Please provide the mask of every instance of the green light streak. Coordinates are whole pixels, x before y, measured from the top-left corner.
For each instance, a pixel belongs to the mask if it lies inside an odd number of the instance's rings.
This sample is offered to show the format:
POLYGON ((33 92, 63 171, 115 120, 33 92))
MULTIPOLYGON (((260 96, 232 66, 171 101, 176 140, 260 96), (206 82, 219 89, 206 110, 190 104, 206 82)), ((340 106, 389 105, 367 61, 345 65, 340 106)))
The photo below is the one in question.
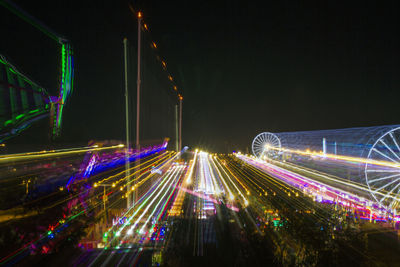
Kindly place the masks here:
POLYGON ((9 69, 12 73, 17 75, 17 71, 16 73, 10 66, 9 69))
MULTIPOLYGON (((37 109, 29 111, 30 114, 38 112, 40 109, 37 109)), ((46 104, 46 106, 47 106, 47 105, 46 104)))
POLYGON ((18 120, 23 117, 25 116, 25 114, 21 114, 17 116, 16 115, 16 120, 18 120))
POLYGON ((62 117, 64 105, 71 92, 73 88, 73 75, 72 50, 71 46, 67 43, 62 43, 61 52, 61 72, 60 91, 59 95, 60 103, 57 103, 56 112, 54 113, 53 130, 53 138, 59 135, 62 123, 62 117))
MULTIPOLYGON (((41 113, 47 112, 47 110, 45 109, 42 110, 38 109, 34 109, 36 110, 29 111, 29 112, 24 114, 20 114, 15 117, 15 120, 19 120, 24 117, 29 118, 33 117, 37 114, 29 116, 28 115, 28 114, 32 114, 40 112, 41 113)), ((13 120, 12 119, 10 120, 5 121, 4 126, 6 126, 13 123, 13 120)))

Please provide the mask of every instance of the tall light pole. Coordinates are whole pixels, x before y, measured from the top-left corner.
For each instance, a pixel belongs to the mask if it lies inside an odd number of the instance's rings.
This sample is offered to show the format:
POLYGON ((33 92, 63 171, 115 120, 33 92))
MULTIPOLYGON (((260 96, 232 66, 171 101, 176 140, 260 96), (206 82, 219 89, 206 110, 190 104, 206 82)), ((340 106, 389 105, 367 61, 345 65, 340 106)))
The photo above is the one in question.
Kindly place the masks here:
POLYGON ((127 209, 129 209, 131 205, 131 201, 130 186, 130 172, 129 151, 130 146, 129 129, 129 108, 128 87, 128 64, 127 60, 128 54, 127 48, 128 46, 128 42, 127 38, 123 38, 124 50, 124 58, 125 90, 125 106, 126 128, 126 138, 125 159, 125 168, 127 183, 128 196, 127 197, 127 209))
POLYGON ((180 94, 179 96, 179 151, 182 151, 182 104, 183 98, 180 94))
POLYGON ((178 113, 178 105, 175 105, 175 145, 176 151, 178 154, 179 150, 179 130, 178 113))
MULTIPOLYGON (((142 14, 139 10, 137 17, 138 15, 138 40, 137 61, 137 102, 136 123, 136 149, 137 153, 140 153, 140 141, 139 137, 140 131, 140 98, 141 76, 141 30, 142 14)), ((137 193, 135 189, 134 196, 134 201, 133 205, 137 204, 136 203, 137 193)), ((140 159, 138 156, 136 160, 135 159, 136 166, 140 165, 140 159)))

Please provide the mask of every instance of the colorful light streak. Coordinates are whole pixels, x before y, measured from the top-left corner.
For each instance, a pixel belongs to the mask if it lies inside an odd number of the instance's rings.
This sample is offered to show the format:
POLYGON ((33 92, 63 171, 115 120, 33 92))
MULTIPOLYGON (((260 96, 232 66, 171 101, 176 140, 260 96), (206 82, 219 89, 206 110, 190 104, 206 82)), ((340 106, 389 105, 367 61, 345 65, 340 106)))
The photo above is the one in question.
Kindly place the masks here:
MULTIPOLYGON (((22 255, 21 253, 30 249, 30 245, 35 243, 46 242, 51 239, 55 239, 60 232, 74 219, 85 213, 85 208, 82 204, 75 200, 73 206, 68 206, 70 210, 74 210, 75 214, 65 217, 49 228, 49 232, 45 235, 43 235, 38 239, 31 242, 27 245, 23 247, 6 257, 0 260, 1 263, 8 262, 12 259, 17 255, 22 255), (76 205, 76 208, 73 207, 76 205)), ((61 200, 55 203, 51 203, 51 206, 43 209, 44 210, 51 208, 60 204, 66 201, 74 199, 78 199, 82 195, 84 195, 93 188, 85 188, 84 192, 80 192, 76 194, 71 195, 66 199, 61 200)), ((94 210, 102 205, 102 201, 95 201, 90 210, 94 210)), ((106 195, 112 196, 110 195, 117 193, 112 191, 106 195)), ((91 197, 96 200, 96 195, 91 197)), ((102 194, 98 192, 97 195, 101 195, 102 194)), ((168 196, 171 197, 171 194, 168 196)))
MULTIPOLYGON (((145 208, 128 231, 128 235, 129 235, 131 231, 132 234, 133 229, 138 225, 141 220, 145 215, 150 208, 151 206, 167 187, 168 185, 168 188, 172 187, 173 182, 175 181, 178 176, 178 168, 174 167, 172 170, 172 172, 167 175, 165 179, 169 179, 164 183, 163 182, 163 186, 157 190, 154 190, 158 193, 155 196, 151 197, 151 201, 147 204, 145 208)), ((142 204, 141 207, 137 210, 135 212, 131 217, 131 219, 140 211, 143 206, 142 204)), ((168 190, 165 190, 165 192, 161 199, 165 197, 165 196, 168 192, 168 190)), ((117 233, 117 234, 121 232, 121 228, 117 233)), ((156 204, 158 205, 160 202, 156 204)), ((143 226, 141 230, 144 228, 143 226)))
MULTIPOLYGON (((242 205, 246 206, 248 205, 248 201, 244 195, 241 191, 236 185, 231 178, 231 174, 234 178, 235 176, 236 181, 238 181, 240 185, 244 188, 246 192, 249 192, 248 188, 244 186, 245 185, 241 182, 239 180, 229 169, 229 168, 225 168, 220 164, 218 160, 216 162, 225 175, 228 179, 229 183, 233 185, 237 192, 241 197, 243 201, 242 205), (230 175, 225 171, 225 169, 227 169, 230 175)), ((230 196, 229 196, 230 198, 232 197, 230 196)))
MULTIPOLYGON (((133 177, 140 173, 140 167, 145 166, 157 164, 158 164, 166 158, 170 157, 173 153, 171 152, 165 154, 161 154, 154 158, 149 161, 141 162, 141 164, 130 168, 129 172, 133 171, 137 169, 136 171, 127 176, 126 177, 127 170, 124 170, 118 173, 111 176, 105 178, 96 182, 96 184, 101 185, 99 184, 104 183, 110 180, 114 180, 116 178, 120 176, 124 176, 117 181, 113 181, 117 184, 118 184, 125 180, 125 179, 133 177)), ((144 154, 137 156, 139 155, 134 155, 130 157, 130 160, 137 159, 135 158, 147 156, 161 151, 157 149, 157 150, 152 151, 148 151, 144 154)), ((125 163, 125 158, 122 158, 120 165, 125 163)), ((131 183, 139 179, 139 176, 137 179, 129 181, 131 183)), ((124 185, 125 188, 128 185, 124 185)))
POLYGON ((195 152, 194 158, 189 165, 189 168, 190 170, 187 178, 186 181, 187 184, 191 184, 192 180, 192 176, 194 167, 195 166, 198 153, 197 149, 195 152))
MULTIPOLYGON (((106 163, 98 164, 94 169, 92 173, 92 175, 115 167, 124 165, 126 161, 126 157, 121 156, 116 159, 106 163)), ((141 158, 146 157, 151 155, 162 151, 165 150, 164 146, 159 146, 161 147, 155 147, 151 148, 143 149, 139 152, 133 153, 131 155, 128 159, 130 162, 141 158)), ((111 176, 100 181, 98 181, 98 184, 102 183, 106 181, 114 178, 118 176, 119 175, 126 173, 127 170, 125 170, 113 176, 111 176)), ((127 176, 118 181, 116 181, 116 185, 117 184, 128 177, 132 177, 135 173, 128 176, 127 176)), ((139 166, 135 166, 128 170, 131 170, 139 166)))
MULTIPOLYGON (((169 200, 175 191, 177 187, 177 185, 181 180, 181 175, 183 171, 183 166, 181 167, 174 167, 179 169, 174 178, 173 183, 172 182, 170 188, 168 188, 155 206, 152 211, 147 217, 146 221, 143 224, 138 233, 142 233, 147 224, 156 212, 161 205, 165 207, 169 201, 169 200), (168 197, 168 192, 170 192, 168 197), (161 204, 164 203, 163 205, 161 204)), ((154 217, 158 218, 155 221, 157 222, 162 212, 159 213, 159 214, 154 217)), ((144 213, 145 212, 141 213, 144 214, 144 213)), ((132 229, 133 228, 129 229, 132 230, 132 229)))
MULTIPOLYGON (((141 198, 136 206, 129 209, 124 215, 128 217, 126 221, 116 232, 113 238, 107 244, 112 243, 114 239, 118 238, 123 230, 129 225, 130 225, 133 220, 138 213, 142 210, 140 217, 135 222, 134 226, 131 226, 128 231, 128 235, 121 240, 120 244, 124 243, 126 239, 130 233, 129 231, 135 227, 143 217, 154 202, 157 199, 167 186, 169 189, 173 188, 172 182, 176 180, 177 176, 175 175, 179 168, 174 168, 173 172, 168 172, 162 177, 160 177, 159 181, 162 181, 157 183, 143 196, 141 198), (134 211, 132 215, 128 216, 127 214, 131 211, 134 211)), ((112 231, 114 227, 113 225, 104 235, 109 236, 112 231)), ((163 197, 168 193, 167 189, 163 197)), ((109 245, 106 245, 105 248, 106 249, 109 245)))
MULTIPOLYGON (((192 160, 189 164, 189 172, 186 172, 186 177, 182 180, 186 181, 179 187, 179 189, 178 193, 171 207, 169 214, 169 216, 176 217, 181 215, 182 211, 181 211, 186 192, 187 188, 186 188, 190 183, 190 178, 192 174, 194 165, 193 161, 192 160)), ((196 152, 195 157, 196 159, 196 156, 197 152, 196 152)))
POLYGON ((52 231, 48 231, 44 234, 42 234, 36 239, 26 244, 19 249, 8 255, 0 259, 0 264, 14 264, 19 260, 22 258, 17 259, 16 258, 14 262, 9 262, 19 255, 24 256, 26 255, 20 255, 30 249, 33 244, 37 244, 40 242, 46 242, 50 240, 48 239, 53 239, 55 234, 60 232, 64 229, 69 226, 70 222, 79 216, 83 214, 84 210, 80 212, 71 216, 62 223, 61 223, 52 231))
MULTIPOLYGON (((121 231, 131 222, 133 218, 140 210, 149 200, 155 193, 155 192, 159 190, 160 186, 164 183, 166 178, 164 177, 168 177, 171 173, 172 172, 166 172, 165 174, 158 179, 158 181, 162 181, 160 183, 156 181, 154 185, 137 201, 138 205, 134 206, 133 206, 125 212, 123 216, 129 217, 128 218, 128 219, 124 225, 117 232, 121 231), (130 211, 131 212, 134 211, 132 215, 129 215, 130 211)), ((113 229, 113 227, 106 232, 108 235, 113 229)), ((175 157, 168 159, 168 162, 171 162, 175 157)))
MULTIPOLYGON (((213 164, 214 168, 217 172, 219 177, 223 184, 225 189, 224 192, 228 192, 228 199, 231 201, 235 200, 234 199, 234 195, 226 182, 223 177, 216 164, 213 157, 212 159, 211 157, 211 163, 213 164)), ((220 167, 221 168, 222 168, 221 164, 220 167)), ((225 173, 227 176, 226 172, 225 173)))
POLYGON ((315 197, 315 200, 329 199, 341 205, 358 209, 362 208, 364 209, 369 207, 373 216, 379 216, 383 210, 388 213, 388 218, 392 219, 397 216, 390 211, 386 210, 378 204, 370 205, 372 201, 367 201, 363 198, 349 192, 330 186, 319 181, 316 181, 285 169, 258 159, 256 160, 243 155, 235 155, 240 159, 249 164, 266 172, 274 177, 279 179, 290 185, 300 189, 307 194, 307 192, 315 197))
MULTIPOLYGON (((298 170, 302 172, 306 172, 312 175, 317 176, 322 178, 333 182, 337 184, 340 184, 351 187, 355 189, 363 191, 367 194, 369 195, 370 193, 370 189, 362 184, 358 184, 347 180, 336 177, 329 176, 324 174, 317 171, 311 170, 304 167, 300 167, 296 165, 292 164, 285 163, 273 160, 271 160, 275 165, 279 165, 286 166, 290 168, 298 170)), ((381 195, 381 196, 393 199, 400 202, 399 198, 392 195, 388 195, 381 192, 375 192, 375 194, 381 195)))

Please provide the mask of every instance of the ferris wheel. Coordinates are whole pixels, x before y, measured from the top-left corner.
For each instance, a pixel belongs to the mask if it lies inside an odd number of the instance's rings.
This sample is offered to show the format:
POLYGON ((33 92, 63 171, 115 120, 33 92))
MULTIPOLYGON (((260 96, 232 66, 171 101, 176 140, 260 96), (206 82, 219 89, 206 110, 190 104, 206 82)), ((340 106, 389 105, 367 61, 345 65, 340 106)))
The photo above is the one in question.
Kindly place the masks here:
POLYGON ((252 143, 252 150, 255 157, 262 158, 260 157, 276 154, 281 150, 281 142, 279 138, 274 134, 269 132, 263 132, 255 137, 252 143))
POLYGON ((399 206, 400 200, 400 126, 387 132, 377 139, 369 151, 368 156, 368 160, 380 161, 376 164, 372 163, 366 163, 365 168, 365 176, 367 184, 371 194, 375 199, 378 202, 382 205, 391 208, 395 208, 399 206), (378 163, 382 161, 382 165, 378 163))

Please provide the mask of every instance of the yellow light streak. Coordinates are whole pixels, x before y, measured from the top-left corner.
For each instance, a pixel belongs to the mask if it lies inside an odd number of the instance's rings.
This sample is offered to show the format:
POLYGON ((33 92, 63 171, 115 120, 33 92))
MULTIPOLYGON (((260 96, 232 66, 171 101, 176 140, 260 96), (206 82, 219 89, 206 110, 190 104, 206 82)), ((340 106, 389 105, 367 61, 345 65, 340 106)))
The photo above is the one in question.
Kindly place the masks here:
POLYGON ((400 163, 391 162, 387 161, 377 160, 365 158, 354 157, 342 155, 330 154, 324 154, 321 152, 311 151, 308 149, 304 151, 300 150, 295 150, 286 148, 282 148, 270 147, 270 149, 282 151, 284 152, 297 154, 311 156, 317 156, 322 158, 326 158, 338 160, 348 161, 360 163, 377 165, 382 166, 396 168, 400 168, 400 163))
POLYGON ((21 153, 4 155, 0 156, 0 163, 5 163, 3 162, 31 159, 50 157, 56 157, 60 156, 77 154, 84 153, 92 151, 98 151, 121 148, 120 147, 120 145, 113 145, 115 146, 101 147, 87 147, 77 148, 63 149, 46 151, 32 152, 21 153))
POLYGON ((230 201, 233 201, 234 200, 234 196, 232 192, 227 184, 218 168, 214 161, 214 159, 211 159, 211 161, 218 173, 225 188, 228 193, 228 197, 230 201))
POLYGON ((190 170, 187 178, 186 181, 187 184, 190 184, 192 180, 191 179, 194 167, 196 163, 196 160, 198 152, 196 149, 195 154, 193 161, 191 163, 189 169, 190 167, 190 170))
MULTIPOLYGON (((230 182, 235 188, 238 193, 242 198, 245 205, 246 206, 247 206, 246 203, 248 203, 244 195, 232 180, 221 164, 219 163, 219 159, 216 161, 222 170, 223 171, 230 182)), ((229 169, 229 168, 226 167, 226 168, 232 176, 234 176, 237 181, 241 184, 246 191, 248 191, 247 187, 246 187, 239 181, 238 180, 229 169)), ((229 198, 231 198, 230 196, 229 198)))
MULTIPOLYGON (((173 153, 174 152, 171 152, 167 153, 163 153, 154 158, 152 158, 146 161, 142 162, 138 165, 130 168, 129 171, 132 171, 137 168, 139 169, 137 170, 128 176, 126 176, 115 182, 117 184, 118 184, 127 178, 129 178, 135 175, 143 169, 141 168, 145 165, 150 164, 150 162, 154 161, 153 164, 155 165, 173 153)), ((112 179, 114 179, 125 174, 127 171, 128 170, 124 170, 116 174, 105 178, 99 181, 97 181, 97 184, 100 184, 112 179)))

